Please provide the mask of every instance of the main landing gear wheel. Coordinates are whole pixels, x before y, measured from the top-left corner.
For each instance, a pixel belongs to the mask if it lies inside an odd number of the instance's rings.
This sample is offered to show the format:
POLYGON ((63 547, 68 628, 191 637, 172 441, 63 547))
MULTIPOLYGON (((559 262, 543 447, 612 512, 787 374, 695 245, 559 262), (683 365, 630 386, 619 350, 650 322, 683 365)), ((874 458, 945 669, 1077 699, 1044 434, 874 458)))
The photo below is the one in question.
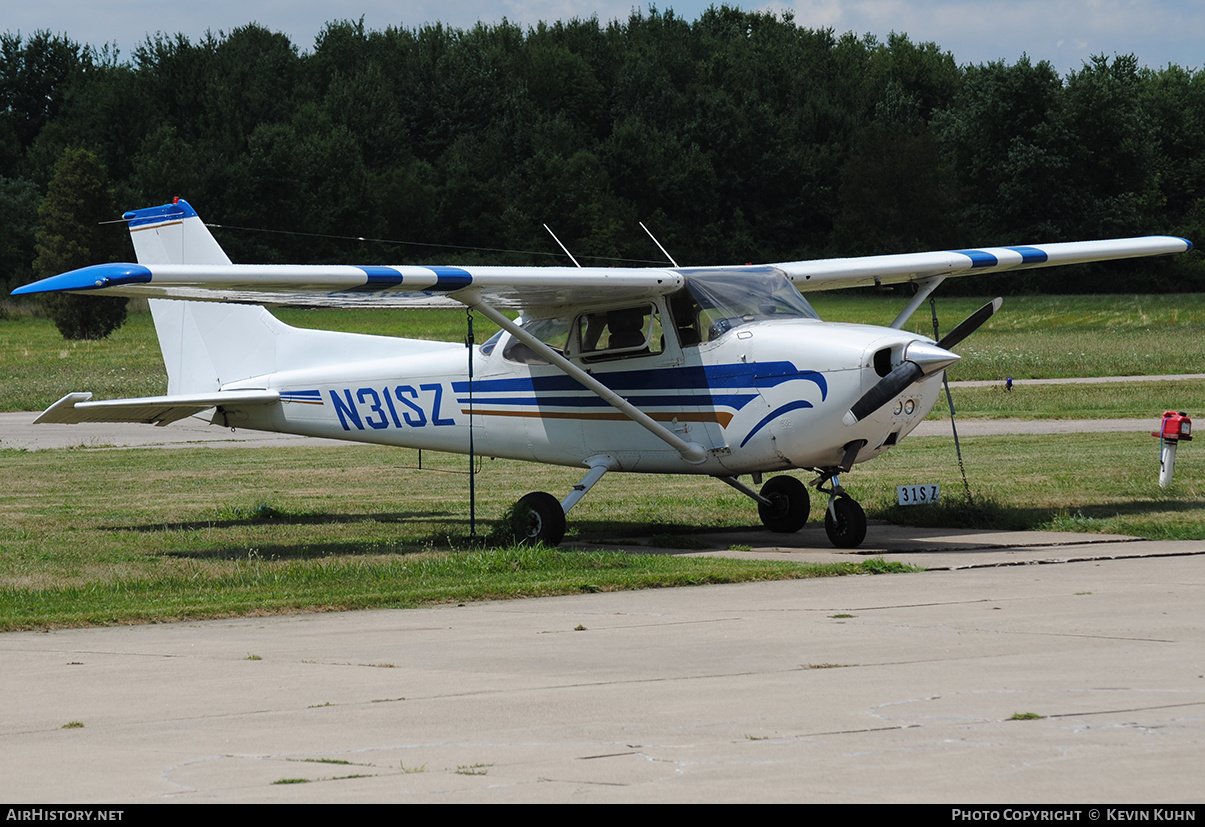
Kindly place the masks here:
POLYGON ((865 539, 867 528, 867 520, 863 508, 854 500, 847 496, 842 495, 834 498, 826 511, 825 522, 826 533, 833 545, 839 548, 857 548, 865 539))
POLYGON ((550 546, 558 546, 564 536, 566 528, 565 514, 559 501, 550 494, 543 492, 532 492, 521 498, 515 506, 512 527, 516 541, 524 545, 533 545, 540 543, 550 546))
POLYGON ((779 476, 770 479, 760 490, 760 495, 770 501, 769 505, 758 503, 759 515, 763 523, 769 530, 779 533, 793 533, 799 531, 807 521, 810 509, 810 498, 805 485, 796 478, 788 476, 779 476))

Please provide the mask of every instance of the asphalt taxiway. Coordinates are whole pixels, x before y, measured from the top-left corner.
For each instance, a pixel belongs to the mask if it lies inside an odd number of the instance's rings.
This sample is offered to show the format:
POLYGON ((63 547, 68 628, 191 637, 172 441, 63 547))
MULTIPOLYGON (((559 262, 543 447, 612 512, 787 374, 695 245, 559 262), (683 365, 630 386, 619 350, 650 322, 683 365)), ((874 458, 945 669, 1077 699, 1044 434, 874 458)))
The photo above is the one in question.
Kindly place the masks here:
MULTIPOLYGON (((1205 544, 1059 535, 928 532, 874 526, 869 552, 935 569, 919 573, 656 590, 462 605, 1 635, 0 800, 11 802, 799 802, 1200 803, 1200 760, 1205 751, 1205 544)), ((780 537, 763 532, 747 554, 821 559, 834 554, 820 533, 806 530, 784 548, 780 537)), ((730 539, 716 534, 716 554, 730 539)))

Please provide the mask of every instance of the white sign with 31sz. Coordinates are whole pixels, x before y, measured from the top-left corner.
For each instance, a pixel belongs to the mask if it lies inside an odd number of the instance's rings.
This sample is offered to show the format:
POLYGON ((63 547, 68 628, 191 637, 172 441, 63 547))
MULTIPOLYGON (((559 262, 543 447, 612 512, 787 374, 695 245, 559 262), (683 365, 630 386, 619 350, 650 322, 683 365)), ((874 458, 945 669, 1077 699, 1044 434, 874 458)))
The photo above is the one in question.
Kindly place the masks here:
POLYGON ((929 504, 938 502, 940 494, 940 484, 920 484, 918 485, 909 485, 897 486, 897 499, 900 506, 912 505, 929 504))

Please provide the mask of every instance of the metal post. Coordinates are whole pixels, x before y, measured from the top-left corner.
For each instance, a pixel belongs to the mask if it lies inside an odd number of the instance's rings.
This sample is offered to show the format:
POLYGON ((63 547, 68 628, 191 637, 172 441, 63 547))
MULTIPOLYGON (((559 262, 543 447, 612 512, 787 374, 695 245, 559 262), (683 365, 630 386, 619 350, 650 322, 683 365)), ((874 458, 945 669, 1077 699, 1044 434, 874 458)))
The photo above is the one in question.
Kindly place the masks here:
POLYGON ((468 353, 468 388, 469 410, 469 455, 470 509, 470 537, 476 537, 475 524, 475 455, 474 432, 473 384, 474 372, 474 337, 472 308, 466 307, 467 327, 466 346, 468 353))

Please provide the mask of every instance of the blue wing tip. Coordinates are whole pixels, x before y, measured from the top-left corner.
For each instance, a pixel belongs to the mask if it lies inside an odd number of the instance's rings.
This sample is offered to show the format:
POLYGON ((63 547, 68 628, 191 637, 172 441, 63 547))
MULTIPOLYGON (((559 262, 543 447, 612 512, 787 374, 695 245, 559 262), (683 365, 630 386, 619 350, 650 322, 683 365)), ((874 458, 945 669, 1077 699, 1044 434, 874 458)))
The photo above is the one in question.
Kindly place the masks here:
POLYGON ((138 264, 112 263, 91 266, 71 271, 16 288, 10 295, 29 295, 56 292, 91 290, 130 284, 146 283, 151 281, 151 270, 138 264))

